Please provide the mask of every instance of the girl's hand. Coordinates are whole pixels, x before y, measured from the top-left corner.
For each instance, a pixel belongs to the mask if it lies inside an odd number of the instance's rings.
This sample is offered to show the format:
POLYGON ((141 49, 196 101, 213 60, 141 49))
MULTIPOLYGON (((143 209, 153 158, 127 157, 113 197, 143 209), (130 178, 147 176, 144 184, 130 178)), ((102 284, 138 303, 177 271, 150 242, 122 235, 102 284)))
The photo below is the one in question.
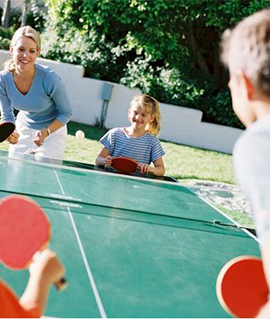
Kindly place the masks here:
POLYGON ((148 164, 140 163, 139 166, 140 172, 143 173, 150 173, 152 171, 152 167, 148 164))
POLYGON ((46 137, 47 137, 48 134, 46 129, 42 129, 42 130, 36 132, 35 134, 35 138, 33 140, 34 143, 39 147, 43 145, 46 137))
POLYGON ((109 154, 105 159, 105 166, 107 167, 111 167, 112 162, 112 158, 109 154))
POLYGON ((151 173, 155 175, 156 176, 163 176, 165 173, 165 169, 162 158, 158 158, 154 163, 154 167, 150 166, 149 164, 139 163, 138 167, 139 167, 141 173, 151 173))
POLYGON ((7 141, 11 144, 16 144, 18 143, 19 135, 15 130, 7 139, 7 141))

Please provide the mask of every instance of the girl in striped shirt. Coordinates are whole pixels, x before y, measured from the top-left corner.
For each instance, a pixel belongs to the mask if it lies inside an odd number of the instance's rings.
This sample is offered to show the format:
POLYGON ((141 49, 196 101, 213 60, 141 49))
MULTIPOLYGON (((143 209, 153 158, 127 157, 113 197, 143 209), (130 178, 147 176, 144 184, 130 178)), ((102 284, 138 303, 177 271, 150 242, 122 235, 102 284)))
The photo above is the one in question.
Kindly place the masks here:
POLYGON ((165 169, 162 157, 165 153, 158 138, 155 136, 159 133, 161 126, 161 118, 158 101, 147 95, 138 95, 133 98, 130 108, 128 112, 128 117, 131 124, 129 127, 115 128, 108 131, 100 140, 103 145, 103 147, 96 159, 96 164, 100 166, 111 166, 112 158, 119 156, 128 157, 139 162, 140 173, 151 173, 157 176, 163 176, 165 172, 165 169), (149 165, 153 162, 153 166, 149 165))

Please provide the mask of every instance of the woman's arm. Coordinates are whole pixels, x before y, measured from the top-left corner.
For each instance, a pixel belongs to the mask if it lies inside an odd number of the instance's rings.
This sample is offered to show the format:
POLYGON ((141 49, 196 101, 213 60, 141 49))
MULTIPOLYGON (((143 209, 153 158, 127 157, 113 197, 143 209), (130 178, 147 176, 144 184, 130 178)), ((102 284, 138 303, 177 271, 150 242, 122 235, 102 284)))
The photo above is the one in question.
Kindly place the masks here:
MULTIPOLYGON (((15 124, 15 118, 14 114, 13 109, 11 106, 11 102, 7 95, 6 91, 5 84, 2 78, 0 76, 0 104, 1 118, 2 122, 11 122, 15 124)), ((18 141, 19 136, 17 132, 16 133, 16 129, 7 139, 8 142, 12 144, 16 144, 18 141)))
POLYGON ((54 132, 60 128, 64 126, 63 123, 56 119, 47 127, 42 129, 36 133, 36 136, 34 140, 33 140, 37 146, 41 146, 44 142, 47 137, 54 132))
POLYGON ((58 114, 56 118, 59 122, 63 123, 63 125, 67 124, 70 120, 72 116, 72 110, 70 102, 67 91, 63 82, 60 76, 59 77, 56 73, 52 72, 47 76, 46 81, 46 89, 47 93, 51 98, 54 102, 58 111, 58 114))
POLYGON ((5 84, 1 76, 0 78, 0 104, 1 118, 2 122, 10 122, 15 123, 15 117, 13 112, 13 108, 11 106, 11 102, 7 95, 6 90, 5 84))

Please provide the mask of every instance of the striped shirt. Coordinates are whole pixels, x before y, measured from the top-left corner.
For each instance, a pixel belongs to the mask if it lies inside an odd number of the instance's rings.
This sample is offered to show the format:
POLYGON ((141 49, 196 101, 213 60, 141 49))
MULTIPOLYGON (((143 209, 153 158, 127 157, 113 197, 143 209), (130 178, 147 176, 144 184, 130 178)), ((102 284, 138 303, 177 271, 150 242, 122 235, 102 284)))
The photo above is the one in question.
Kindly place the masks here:
POLYGON ((134 138, 127 135, 124 128, 115 128, 108 131, 100 140, 100 141, 109 152, 112 157, 120 156, 132 158, 134 160, 140 163, 149 164, 152 162, 154 162, 165 154, 160 142, 157 137, 146 132, 143 136, 134 138))

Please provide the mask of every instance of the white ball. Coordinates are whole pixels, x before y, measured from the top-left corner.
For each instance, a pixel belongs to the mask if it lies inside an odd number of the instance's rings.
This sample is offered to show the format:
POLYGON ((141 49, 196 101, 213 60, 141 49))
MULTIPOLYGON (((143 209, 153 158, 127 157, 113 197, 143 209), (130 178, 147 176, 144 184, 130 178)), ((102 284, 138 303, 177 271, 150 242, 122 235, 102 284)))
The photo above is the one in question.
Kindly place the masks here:
POLYGON ((77 132, 76 130, 75 137, 78 139, 84 139, 85 138, 85 134, 82 130, 78 130, 77 132))

